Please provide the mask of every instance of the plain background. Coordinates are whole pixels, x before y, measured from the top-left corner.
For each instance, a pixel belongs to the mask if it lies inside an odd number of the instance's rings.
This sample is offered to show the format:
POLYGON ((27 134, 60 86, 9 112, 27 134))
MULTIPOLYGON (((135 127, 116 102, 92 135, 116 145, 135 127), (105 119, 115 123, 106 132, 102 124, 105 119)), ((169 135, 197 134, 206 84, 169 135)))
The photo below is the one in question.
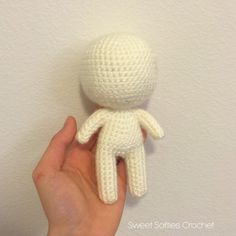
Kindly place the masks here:
POLYGON ((46 221, 31 179, 31 173, 52 136, 61 127, 67 115, 74 115, 80 125, 91 112, 94 106, 84 99, 79 88, 79 70, 78 63, 80 55, 89 42, 102 35, 114 32, 131 32, 147 40, 158 56, 158 86, 146 109, 154 115, 165 130, 166 136, 163 140, 155 142, 149 139, 146 145, 149 192, 146 196, 138 201, 128 197, 122 221, 117 235, 215 235, 234 236, 236 231, 236 144, 236 44, 236 0, 206 0, 151 0, 147 1, 123 0, 118 1, 108 0, 97 1, 85 0, 31 0, 0 0, 0 7, 0 132, 1 136, 0 147, 0 236, 42 236, 46 234, 46 221), (159 222, 170 223, 194 222, 215 223, 212 229, 156 229, 150 226, 159 222), (135 230, 131 227, 142 227, 141 223, 148 223, 149 227, 135 230))

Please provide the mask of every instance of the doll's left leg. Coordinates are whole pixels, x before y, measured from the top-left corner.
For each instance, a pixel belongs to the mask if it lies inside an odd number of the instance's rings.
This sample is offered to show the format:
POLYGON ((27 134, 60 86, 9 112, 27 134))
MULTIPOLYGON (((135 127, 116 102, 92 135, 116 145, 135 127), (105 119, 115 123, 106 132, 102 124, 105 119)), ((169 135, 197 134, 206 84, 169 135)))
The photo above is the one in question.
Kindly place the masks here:
POLYGON ((130 151, 126 156, 125 159, 127 170, 128 183, 130 191, 133 196, 137 196, 139 197, 145 194, 147 190, 146 176, 146 172, 145 157, 144 147, 142 144, 142 146, 130 151))

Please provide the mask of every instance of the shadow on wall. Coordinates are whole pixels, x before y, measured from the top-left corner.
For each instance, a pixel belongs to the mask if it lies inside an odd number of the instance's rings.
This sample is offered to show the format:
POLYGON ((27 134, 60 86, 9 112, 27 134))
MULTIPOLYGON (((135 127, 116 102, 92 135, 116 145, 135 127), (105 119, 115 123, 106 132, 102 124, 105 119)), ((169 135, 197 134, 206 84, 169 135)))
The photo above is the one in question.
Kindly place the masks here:
POLYGON ((21 139, 22 141, 12 146, 11 150, 3 158, 8 160, 8 166, 3 167, 6 172, 7 179, 1 183, 10 191, 5 192, 1 192, 1 199, 5 199, 5 203, 3 202, 0 204, 5 204, 3 208, 8 210, 6 212, 0 211, 0 235, 5 236, 9 235, 14 236, 21 236, 40 235, 39 232, 44 232, 46 236, 47 227, 46 220, 42 209, 31 177, 33 169, 36 165, 45 148, 45 144, 50 140, 45 140, 46 133, 48 133, 47 129, 50 129, 46 119, 40 122, 36 127, 30 128, 21 139), (42 128, 46 130, 42 133, 42 128))
POLYGON ((95 109, 95 105, 86 97, 81 87, 79 82, 80 78, 80 61, 84 51, 88 43, 89 42, 79 41, 76 44, 65 50, 58 55, 57 54, 55 60, 53 63, 52 69, 48 68, 51 72, 50 76, 50 82, 49 86, 52 93, 52 102, 61 108, 67 110, 69 115, 72 111, 77 115, 80 121, 85 119, 85 117, 92 113, 95 109))

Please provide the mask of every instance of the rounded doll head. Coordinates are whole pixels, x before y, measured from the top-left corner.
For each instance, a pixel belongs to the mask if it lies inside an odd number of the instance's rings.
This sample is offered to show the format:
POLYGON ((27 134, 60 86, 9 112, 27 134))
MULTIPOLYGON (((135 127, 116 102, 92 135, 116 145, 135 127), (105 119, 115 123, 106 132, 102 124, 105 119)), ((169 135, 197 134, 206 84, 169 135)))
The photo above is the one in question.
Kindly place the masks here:
POLYGON ((142 40, 132 35, 126 34, 112 34, 102 38, 90 46, 83 57, 82 62, 81 84, 86 95, 94 102, 100 105, 100 106, 115 109, 129 109, 141 104, 151 96, 156 84, 156 78, 155 73, 156 67, 154 57, 148 45, 142 40))

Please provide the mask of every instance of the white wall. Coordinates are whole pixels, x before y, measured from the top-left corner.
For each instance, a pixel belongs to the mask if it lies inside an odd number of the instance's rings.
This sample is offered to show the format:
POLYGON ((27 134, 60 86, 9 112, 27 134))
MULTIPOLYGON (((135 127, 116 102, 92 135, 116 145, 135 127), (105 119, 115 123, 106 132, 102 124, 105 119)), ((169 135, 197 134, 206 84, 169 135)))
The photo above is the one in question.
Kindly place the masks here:
POLYGON ((121 31, 132 32, 149 41, 159 58, 159 85, 147 109, 155 115, 165 130, 166 136, 164 140, 155 143, 149 140, 146 146, 149 184, 149 194, 138 202, 128 198, 118 235, 221 235, 234 236, 236 229, 236 176, 235 172, 236 160, 236 44, 236 1, 204 0, 187 1, 155 0, 144 1, 126 0, 117 1, 107 0, 99 1, 83 0, 50 0, 46 1, 36 0, 0 0, 0 105, 1 109, 0 122, 0 235, 23 236, 33 235, 37 236, 46 235, 46 222, 31 180, 31 172, 51 137, 60 127, 67 115, 74 115, 80 124, 92 109, 89 103, 84 105, 78 91, 78 59, 82 50, 92 40, 104 34, 121 31), (190 230, 177 230, 145 229, 136 231, 129 229, 132 223, 146 222, 155 223, 156 221, 181 223, 185 221, 194 222, 214 222, 214 229, 190 230))

